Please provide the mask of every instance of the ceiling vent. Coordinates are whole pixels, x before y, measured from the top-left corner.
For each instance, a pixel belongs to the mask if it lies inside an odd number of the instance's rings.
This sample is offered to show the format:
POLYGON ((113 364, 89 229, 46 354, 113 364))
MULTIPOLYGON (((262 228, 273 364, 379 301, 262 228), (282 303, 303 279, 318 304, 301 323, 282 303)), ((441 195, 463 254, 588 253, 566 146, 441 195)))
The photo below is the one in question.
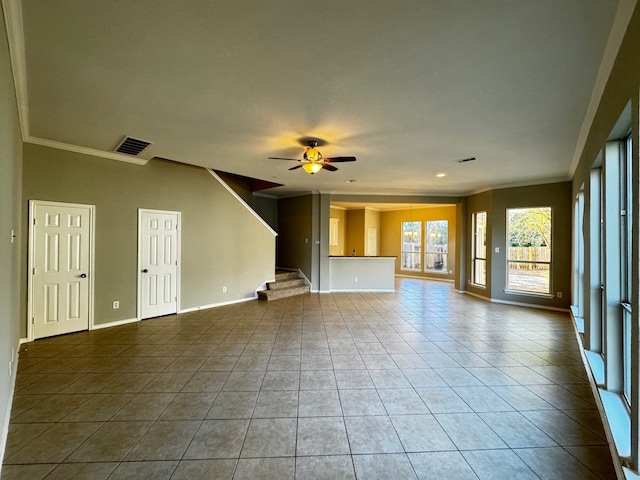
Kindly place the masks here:
POLYGON ((148 148, 153 143, 147 141, 130 137, 124 137, 120 143, 115 150, 116 152, 134 156, 138 155, 148 148))

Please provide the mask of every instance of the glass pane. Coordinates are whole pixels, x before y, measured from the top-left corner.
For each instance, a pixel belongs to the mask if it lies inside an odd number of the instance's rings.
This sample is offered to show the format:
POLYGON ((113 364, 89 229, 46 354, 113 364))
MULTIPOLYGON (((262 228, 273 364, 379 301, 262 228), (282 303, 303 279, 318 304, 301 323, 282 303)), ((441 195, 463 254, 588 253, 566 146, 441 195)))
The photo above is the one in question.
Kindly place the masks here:
POLYGON ((486 212, 480 212, 476 214, 475 231, 475 258, 481 258, 486 259, 486 212))
POLYGON ((631 323, 632 325, 631 316, 631 312, 625 308, 623 308, 623 387, 624 395, 628 404, 631 405, 631 323))
POLYGON ((473 283, 480 285, 486 285, 486 260, 482 259, 474 259, 474 270, 473 283))
POLYGON ((448 271, 447 262, 447 253, 427 253, 425 257, 425 270, 441 272, 445 273, 448 271))
POLYGON ((411 253, 403 252, 402 257, 402 264, 401 268, 407 270, 422 270, 421 259, 421 253, 411 253))
POLYGON ((448 220, 438 220, 436 221, 426 221, 426 252, 447 252, 448 242, 448 220))
POLYGON ((510 290, 516 290, 539 293, 549 293, 550 287, 550 264, 542 263, 508 262, 508 269, 507 288, 510 290))

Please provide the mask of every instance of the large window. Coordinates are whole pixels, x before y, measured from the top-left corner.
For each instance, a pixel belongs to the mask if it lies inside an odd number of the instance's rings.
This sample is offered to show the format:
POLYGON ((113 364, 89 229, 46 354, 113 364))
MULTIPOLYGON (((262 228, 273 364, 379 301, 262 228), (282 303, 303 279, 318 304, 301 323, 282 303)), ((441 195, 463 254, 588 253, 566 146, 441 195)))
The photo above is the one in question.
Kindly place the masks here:
POLYGON ((621 256, 620 263, 622 292, 622 312, 623 376, 623 391, 624 397, 628 404, 631 404, 631 353, 632 337, 631 333, 632 321, 632 241, 632 173, 632 143, 630 135, 622 144, 621 161, 621 214, 621 256))
POLYGON ((472 283, 476 285, 486 286, 486 234, 487 216, 486 212, 476 212, 472 214, 472 229, 473 233, 472 254, 472 283))
POLYGON ((448 241, 448 220, 426 221, 425 232, 425 271, 442 272, 446 273, 448 270, 447 263, 448 241))
POLYGON ((507 233, 508 243, 507 266, 507 289, 517 291, 545 294, 551 294, 551 241, 552 211, 551 207, 537 207, 535 208, 521 208, 507 209, 507 233))
POLYGON ((422 271, 422 222, 402 222, 402 258, 401 269, 403 270, 422 271))

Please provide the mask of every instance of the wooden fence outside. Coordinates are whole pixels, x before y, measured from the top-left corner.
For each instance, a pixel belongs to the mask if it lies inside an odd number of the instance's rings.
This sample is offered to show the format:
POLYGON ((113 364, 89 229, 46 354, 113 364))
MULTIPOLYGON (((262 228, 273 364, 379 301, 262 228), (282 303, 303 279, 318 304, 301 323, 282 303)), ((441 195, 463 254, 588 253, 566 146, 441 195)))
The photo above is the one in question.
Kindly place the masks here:
POLYGON ((551 249, 547 247, 508 247, 508 261, 513 262, 509 266, 510 269, 525 270, 548 270, 551 259, 551 249), (514 263, 516 262, 533 262, 531 263, 514 263))

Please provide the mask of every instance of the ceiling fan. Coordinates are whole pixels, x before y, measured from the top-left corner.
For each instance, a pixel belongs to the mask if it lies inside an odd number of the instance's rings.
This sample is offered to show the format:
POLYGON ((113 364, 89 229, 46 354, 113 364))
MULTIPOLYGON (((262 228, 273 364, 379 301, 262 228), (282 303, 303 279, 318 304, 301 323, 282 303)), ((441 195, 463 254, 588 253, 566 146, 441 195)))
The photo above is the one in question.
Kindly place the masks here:
POLYGON ((269 159, 295 161, 299 162, 300 164, 288 169, 293 170, 300 168, 303 168, 307 173, 314 174, 323 169, 330 171, 335 171, 339 169, 331 164, 333 163, 346 162, 351 162, 356 161, 356 158, 352 156, 346 157, 340 157, 324 158, 320 152, 316 148, 318 144, 318 140, 311 140, 307 142, 307 146, 302 159, 298 159, 277 157, 268 157, 269 159))

